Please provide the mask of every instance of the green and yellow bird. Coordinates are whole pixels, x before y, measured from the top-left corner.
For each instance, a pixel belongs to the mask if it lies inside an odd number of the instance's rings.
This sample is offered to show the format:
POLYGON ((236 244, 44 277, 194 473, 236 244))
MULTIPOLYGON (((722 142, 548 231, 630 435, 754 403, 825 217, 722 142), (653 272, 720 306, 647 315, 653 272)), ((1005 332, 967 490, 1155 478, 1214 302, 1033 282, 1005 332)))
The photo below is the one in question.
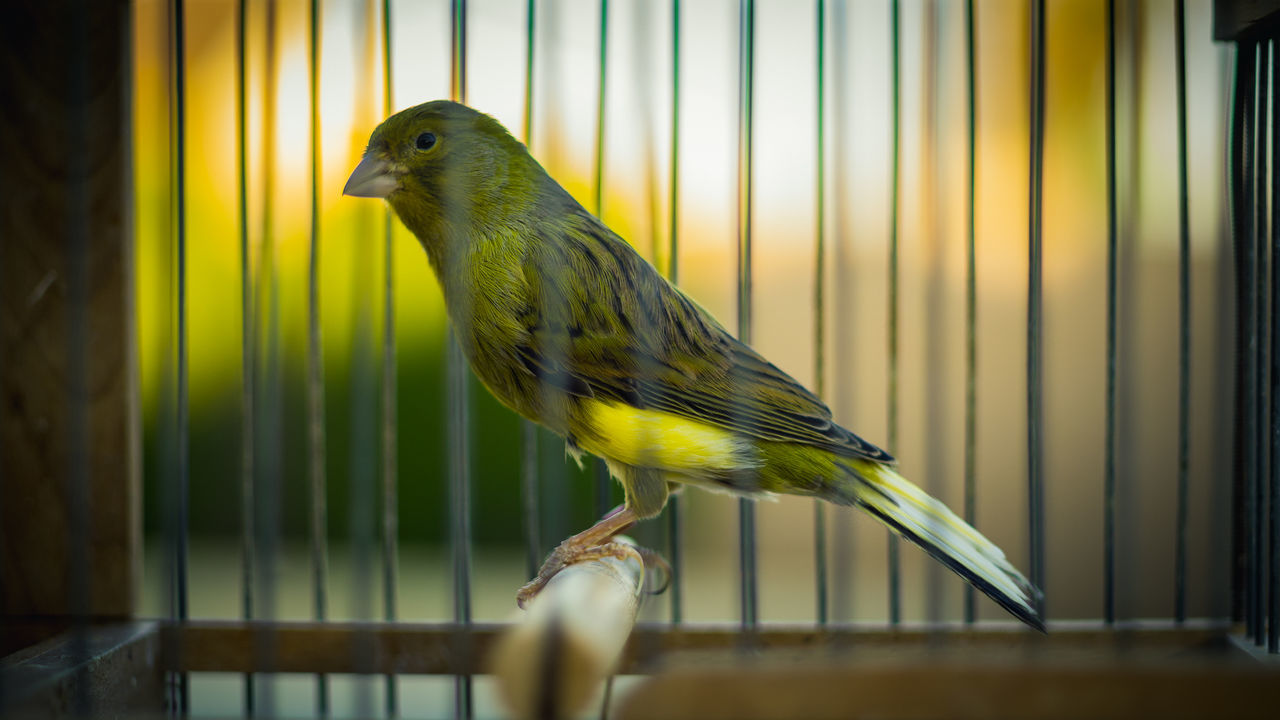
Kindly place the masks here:
POLYGON ((897 474, 891 455, 834 423, 829 409, 812 393, 731 334, 569 195, 497 120, 461 104, 437 100, 399 112, 379 125, 343 191, 350 196, 384 198, 421 242, 441 287, 456 337, 475 374, 507 407, 565 437, 569 450, 602 457, 625 492, 625 505, 560 545, 517 597, 522 605, 565 565, 588 557, 626 552, 610 539, 639 520, 658 515, 671 492, 686 484, 748 496, 781 493, 810 496, 865 510, 945 564, 1028 625, 1044 630, 1036 608, 1039 593, 1006 559, 1002 551, 946 507, 897 474))

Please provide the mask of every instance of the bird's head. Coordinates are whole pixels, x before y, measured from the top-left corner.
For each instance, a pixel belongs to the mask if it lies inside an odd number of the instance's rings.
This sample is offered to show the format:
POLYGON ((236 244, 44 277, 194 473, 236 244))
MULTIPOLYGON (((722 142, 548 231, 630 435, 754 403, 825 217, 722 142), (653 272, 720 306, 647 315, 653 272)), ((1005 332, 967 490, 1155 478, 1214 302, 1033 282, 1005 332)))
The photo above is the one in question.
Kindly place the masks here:
POLYGON ((371 135, 366 151, 343 189, 346 196, 386 198, 406 225, 428 246, 439 238, 480 223, 503 223, 505 214, 521 211, 520 205, 531 199, 541 171, 522 145, 494 118, 455 102, 439 100, 406 109, 385 120, 371 135))

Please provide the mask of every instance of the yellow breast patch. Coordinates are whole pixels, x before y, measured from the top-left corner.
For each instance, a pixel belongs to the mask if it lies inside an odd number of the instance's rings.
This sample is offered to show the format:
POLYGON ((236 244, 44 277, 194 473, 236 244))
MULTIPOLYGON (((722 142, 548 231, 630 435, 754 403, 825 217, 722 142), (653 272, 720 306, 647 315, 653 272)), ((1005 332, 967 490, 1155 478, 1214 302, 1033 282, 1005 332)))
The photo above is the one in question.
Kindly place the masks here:
POLYGON ((586 404, 590 424, 597 437, 582 437, 579 442, 588 452, 631 465, 658 468, 695 474, 699 471, 743 469, 754 465, 750 448, 739 438, 722 428, 662 411, 638 409, 625 404, 608 401, 590 400, 586 404))

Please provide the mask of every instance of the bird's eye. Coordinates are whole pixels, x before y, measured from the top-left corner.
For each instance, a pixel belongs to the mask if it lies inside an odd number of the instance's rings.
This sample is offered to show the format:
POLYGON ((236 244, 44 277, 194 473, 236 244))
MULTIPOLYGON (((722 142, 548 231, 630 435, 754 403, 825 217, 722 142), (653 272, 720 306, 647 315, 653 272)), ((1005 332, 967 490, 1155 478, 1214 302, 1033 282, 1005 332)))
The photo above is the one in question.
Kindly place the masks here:
POLYGON ((435 145, 437 138, 433 133, 427 132, 419 135, 416 139, 416 148, 423 151, 428 150, 435 145))

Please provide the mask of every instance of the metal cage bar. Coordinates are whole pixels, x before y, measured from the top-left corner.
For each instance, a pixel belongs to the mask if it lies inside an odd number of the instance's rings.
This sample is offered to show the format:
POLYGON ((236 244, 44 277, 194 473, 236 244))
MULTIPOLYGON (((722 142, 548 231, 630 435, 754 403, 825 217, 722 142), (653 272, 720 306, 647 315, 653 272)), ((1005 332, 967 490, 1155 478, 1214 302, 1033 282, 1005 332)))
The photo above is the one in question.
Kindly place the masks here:
MULTIPOLYGON (((450 535, 453 552, 454 594, 454 619, 465 629, 469 629, 473 621, 473 604, 471 582, 471 484, 469 455, 470 449, 470 403, 466 362, 455 336, 450 332, 448 343, 448 394, 449 419, 450 535)), ((451 7, 451 98, 465 104, 467 87, 466 42, 467 0, 453 0, 451 7)), ((474 718, 475 707, 473 679, 471 675, 458 675, 455 679, 455 718, 474 718)))
MULTIPOLYGON (((319 99, 320 5, 318 0, 312 0, 309 12, 308 41, 308 78, 310 109, 310 199, 307 315, 308 320, 307 373, 307 441, 309 472, 310 530, 313 618, 319 622, 328 618, 328 527, 323 349, 320 318, 320 182, 319 99)), ((318 714, 325 717, 329 711, 329 695, 328 678, 321 674, 316 677, 316 706, 318 714)))
MULTIPOLYGON (((901 162, 901 13, 900 0, 890 0, 891 94, 891 171, 890 188, 891 198, 889 236, 887 319, 887 352, 888 356, 887 399, 887 439, 888 453, 898 453, 900 358, 899 354, 900 280, 901 162)), ((901 562, 900 537, 892 531, 887 531, 888 553, 888 604, 890 625, 898 625, 901 620, 901 562)))
POLYGON ((1253 67, 1246 92, 1249 96, 1248 119, 1247 176, 1245 194, 1247 206, 1244 211, 1249 219, 1244 252, 1246 264, 1243 286, 1244 292, 1248 297, 1245 307, 1245 394, 1243 399, 1246 512, 1247 540, 1246 631, 1248 638, 1257 638, 1262 623, 1258 578, 1262 561, 1259 551, 1260 483, 1260 458, 1255 441, 1261 429, 1257 411, 1257 397, 1261 391, 1257 365, 1261 311, 1256 292, 1259 282, 1258 253, 1259 238, 1265 230, 1266 217, 1262 202, 1265 195, 1265 136, 1262 127, 1265 123, 1267 102, 1264 91, 1267 75, 1267 45, 1264 40, 1253 45, 1253 52, 1247 59, 1253 67))
MULTIPOLYGON (((667 277, 674 285, 679 279, 679 215, 680 127, 681 11, 680 0, 672 0, 671 7, 671 99, 672 103, 670 120, 671 144, 669 163, 669 239, 667 277)), ((683 621, 683 539, 681 521, 683 502, 681 495, 677 493, 669 497, 667 508, 668 559, 671 571, 670 585, 668 589, 670 596, 670 621, 677 626, 683 621)))
MULTIPOLYGON (((848 34, 850 9, 848 3, 843 1, 830 4, 831 100, 833 130, 830 137, 833 158, 831 184, 831 198, 850 197, 854 191, 847 159, 851 144, 851 134, 846 129, 853 118, 850 85, 851 66, 850 53, 853 45, 848 34)), ((852 519, 849 513, 833 512, 831 516, 831 609, 836 621, 850 621, 853 596, 851 579, 857 574, 852 539, 852 519)), ((832 202, 833 225, 831 230, 832 264, 837 268, 847 267, 852 253, 853 235, 849 203, 832 202)), ((837 322, 835 326, 832 363, 836 368, 852 367, 854 356, 848 324, 837 322)), ((842 415, 849 412, 854 388, 853 383, 841 382, 833 393, 833 410, 842 415)), ((833 283, 833 305, 843 313, 849 313, 853 300, 850 283, 833 283)))
MULTIPOLYGON (((543 555, 542 548, 538 474, 539 470, 538 426, 530 420, 521 419, 521 492, 526 552, 526 575, 533 578, 538 571, 543 555)), ((526 7, 526 41, 524 99, 522 132, 525 145, 532 149, 532 138, 534 95, 534 74, 536 15, 536 0, 528 0, 526 7)))
MULTIPOLYGON (((238 0, 236 16, 237 125, 236 139, 237 151, 239 234, 241 297, 241 337, 242 347, 240 424, 241 462, 240 466, 241 518, 240 548, 241 558, 241 618, 251 620, 254 616, 253 578, 256 566, 256 549, 254 541, 256 425, 254 421, 256 401, 255 382, 255 332, 253 328, 254 298, 251 276, 251 250, 249 228, 248 169, 247 28, 248 0, 238 0)), ((244 673, 243 707, 246 715, 254 713, 254 679, 252 673, 244 673)))
POLYGON ((1233 98, 1232 140, 1233 226, 1236 272, 1236 337, 1237 341, 1236 410, 1234 441, 1237 467, 1235 522, 1237 533, 1234 550, 1236 558, 1235 605, 1248 630, 1252 630, 1254 612, 1249 578, 1254 566, 1252 554, 1252 465, 1244 439, 1252 435, 1252 418, 1244 406, 1254 390, 1251 386, 1249 332, 1253 328, 1250 288, 1252 273, 1252 143, 1253 88, 1256 68, 1255 47, 1251 42, 1240 42, 1237 49, 1233 98))
MULTIPOLYGON (((593 213, 603 221, 606 114, 608 54, 608 0, 600 0, 599 7, 597 97, 592 195, 593 213)), ((594 506, 596 518, 601 518, 610 511, 613 482, 608 468, 603 459, 595 458, 591 462, 594 485, 594 506)))
MULTIPOLYGON (((388 207, 384 212, 384 253, 383 322, 380 419, 381 441, 380 447, 382 504, 382 559, 383 616, 390 623, 398 618, 398 573, 399 551, 398 524, 397 391, 398 387, 395 298, 395 256, 392 212, 388 207)), ((384 118, 395 110, 393 74, 392 11, 390 0, 383 0, 381 32, 384 118)), ((395 676, 390 674, 385 677, 384 708, 389 718, 398 715, 399 701, 395 676)))
POLYGON ((1106 178, 1107 212, 1106 287, 1105 411, 1103 511, 1104 537, 1103 619, 1108 625, 1116 622, 1116 546, 1117 430, 1118 397, 1117 392, 1118 338, 1118 228, 1116 114, 1117 101, 1116 80, 1116 38, 1117 10, 1115 0, 1107 0, 1106 57, 1106 178))
MULTIPOLYGON (((1280 654, 1280 391, 1280 338, 1280 330, 1275 326, 1280 320, 1280 274, 1277 270, 1277 263, 1280 259, 1280 224, 1274 214, 1280 206, 1280 113, 1273 109, 1271 131, 1273 139, 1272 148, 1272 188, 1271 203, 1273 215, 1270 236, 1270 379, 1270 437, 1269 520, 1269 548, 1268 589, 1269 593, 1267 647, 1269 654, 1280 654)), ((1271 93, 1274 101, 1280 99, 1280 74, 1273 67, 1271 93)), ((1275 50, 1273 41, 1273 64, 1275 50)))
MULTIPOLYGON (((815 187, 815 252, 814 275, 814 360, 815 394, 825 401, 827 396, 825 370, 826 340, 825 326, 826 322, 826 164, 825 89, 826 47, 826 4, 824 0, 816 0, 815 15, 816 118, 815 187)), ((825 503, 820 500, 814 500, 813 525, 815 565, 815 618, 818 626, 825 626, 829 620, 828 566, 825 503)))
MULTIPOLYGON (((966 105, 967 119, 966 149, 967 153, 965 252, 965 361, 963 515, 966 522, 976 527, 977 486, 976 482, 977 440, 977 262, 976 213, 977 190, 976 181, 977 155, 977 75, 975 17, 975 0, 965 0, 966 105)), ((963 618, 970 625, 976 621, 976 595, 973 587, 965 585, 963 618)))
MULTIPOLYGON (((1042 592, 1045 588, 1043 447, 1043 369, 1042 346, 1043 286, 1043 174, 1046 47, 1045 0, 1032 0, 1030 18, 1031 75, 1030 102, 1029 195, 1027 333, 1027 428, 1030 578, 1032 584, 1042 592)), ((1044 596, 1036 600, 1039 613, 1044 617, 1044 596)))
POLYGON ((1253 245, 1255 271, 1252 288, 1256 325, 1253 338, 1255 355, 1253 363, 1257 393, 1252 399, 1256 435, 1250 439, 1255 460, 1254 503, 1254 542, 1255 572, 1252 580, 1256 618, 1251 639, 1256 646, 1262 646, 1266 638, 1267 620, 1264 576, 1266 564, 1266 547, 1264 543, 1266 504, 1266 481, 1268 461, 1265 438, 1267 434, 1266 400, 1268 388, 1264 373, 1267 363, 1266 348, 1269 331, 1268 309, 1264 302, 1262 290, 1267 284, 1268 266, 1265 246, 1271 231, 1271 185, 1277 168, 1269 163, 1268 147, 1271 116, 1276 110, 1271 92, 1276 66, 1276 49, 1274 40, 1265 37, 1259 44, 1259 72, 1257 90, 1258 101, 1256 122, 1255 199, 1256 216, 1253 245))
MULTIPOLYGON (((737 264, 738 268, 737 281, 738 338, 744 343, 751 344, 752 332, 752 122, 753 117, 755 8, 753 0, 739 0, 738 65, 739 98, 738 117, 737 264)), ((756 509, 752 500, 741 498, 738 503, 740 572, 740 602, 741 626, 744 632, 754 632, 759 622, 758 593, 758 568, 756 526, 756 509)))
POLYGON ((1259 221, 1255 229, 1257 234, 1255 244, 1257 274, 1255 287, 1257 328, 1255 369, 1259 391, 1255 398, 1257 434, 1254 439, 1257 457, 1255 554, 1258 563, 1255 589, 1258 620, 1255 626, 1254 644, 1260 647, 1266 642, 1268 619, 1266 592, 1267 547, 1264 526, 1267 522, 1267 479, 1271 459, 1268 454, 1268 396, 1275 390, 1266 380, 1268 361, 1268 338, 1274 331, 1274 321, 1265 302, 1265 289, 1272 269, 1266 251, 1268 238, 1277 231, 1274 204, 1279 167, 1275 162, 1280 156, 1275 150, 1280 138, 1270 134, 1271 156, 1267 156, 1266 142, 1275 122, 1274 117, 1280 113, 1280 97, 1275 96, 1276 76, 1280 71, 1277 60, 1280 42, 1274 37, 1267 42, 1266 73, 1261 75, 1259 84, 1258 161, 1259 179, 1257 183, 1259 221), (1263 102, 1268 103, 1270 114, 1264 112, 1263 102))
MULTIPOLYGON (((165 385, 166 391, 174 394, 165 401, 173 414, 168 424, 174 434, 169 443, 172 454, 167 471, 171 505, 167 525, 169 535, 169 617, 178 622, 187 621, 189 612, 188 528, 189 496, 187 292, 186 259, 186 75, 185 10, 183 0, 174 0, 169 8, 169 38, 172 63, 170 67, 170 148, 172 193, 171 197, 172 255, 171 279, 174 304, 170 321, 174 354, 165 385)), ((170 707, 184 715, 189 711, 189 675, 182 671, 169 678, 170 707)), ((182 651, 179 646, 169 646, 170 651, 182 651)))
MULTIPOLYGON (((253 286, 253 308, 250 321, 254 339, 255 440, 254 519, 252 539, 255 554, 254 577, 255 618, 274 622, 277 605, 276 583, 279 560, 283 490, 285 410, 280 267, 280 239, 275 231, 276 213, 274 195, 278 188, 276 171, 278 99, 273 90, 279 82, 281 41, 279 1, 269 0, 264 7, 264 54, 261 115, 263 167, 261 189, 260 237, 257 272, 246 278, 253 286)), ((276 685, 269 679, 245 686, 256 712, 275 713, 276 685)), ((271 633, 257 638, 255 652, 269 658, 277 653, 276 639, 271 633)))
POLYGON ((1264 40, 1258 44, 1258 62, 1256 94, 1254 181, 1253 185, 1255 218, 1251 243, 1253 271, 1250 281, 1254 326, 1250 331, 1251 350, 1250 372, 1255 390, 1250 396, 1254 433, 1248 440, 1253 468, 1253 508, 1251 549, 1255 569, 1251 576, 1251 604, 1254 609, 1254 619, 1250 636, 1255 644, 1261 644, 1265 626, 1262 574, 1264 561, 1262 538, 1265 487, 1262 481, 1267 463, 1261 448, 1265 427, 1263 412, 1266 390, 1262 377, 1262 368, 1265 362, 1266 313, 1258 290, 1264 285, 1267 271, 1262 248, 1269 228, 1268 187, 1269 170, 1267 153, 1270 97, 1270 77, 1273 61, 1271 42, 1264 40))
POLYGON ((1175 558, 1174 618, 1180 623, 1186 619, 1187 510, 1189 493, 1191 324, 1190 229, 1186 87, 1186 40, 1184 0, 1177 0, 1175 7, 1175 69, 1177 90, 1179 255, 1178 276, 1179 298, 1179 326, 1177 464, 1177 488, 1175 558))

